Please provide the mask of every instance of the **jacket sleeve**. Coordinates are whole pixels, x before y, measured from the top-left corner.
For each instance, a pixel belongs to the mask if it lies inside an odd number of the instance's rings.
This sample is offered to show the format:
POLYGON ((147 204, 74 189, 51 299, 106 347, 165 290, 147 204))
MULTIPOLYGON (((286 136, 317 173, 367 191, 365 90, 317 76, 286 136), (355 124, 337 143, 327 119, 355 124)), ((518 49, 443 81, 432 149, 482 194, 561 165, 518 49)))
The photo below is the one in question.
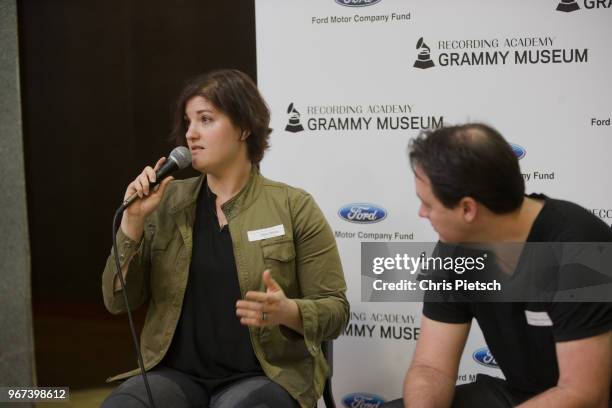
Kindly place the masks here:
MULTIPOLYGON (((130 308, 132 310, 136 309, 146 301, 150 294, 149 271, 150 273, 149 243, 150 239, 147 236, 147 232, 148 224, 146 224, 144 233, 139 243, 127 237, 120 228, 117 233, 117 247, 119 254, 121 269, 130 260, 125 280, 126 287, 130 308)), ((116 272, 115 260, 113 250, 111 250, 102 275, 102 288, 104 303, 108 311, 113 314, 118 314, 126 312, 124 297, 122 290, 114 291, 114 283, 116 272)))
POLYGON ((301 299, 294 299, 297 304, 302 318, 305 344, 312 355, 318 354, 322 342, 336 338, 341 334, 347 323, 349 315, 349 304, 346 297, 346 285, 339 254, 333 233, 322 212, 310 195, 301 190, 290 206, 293 222, 297 274, 302 295, 301 299))

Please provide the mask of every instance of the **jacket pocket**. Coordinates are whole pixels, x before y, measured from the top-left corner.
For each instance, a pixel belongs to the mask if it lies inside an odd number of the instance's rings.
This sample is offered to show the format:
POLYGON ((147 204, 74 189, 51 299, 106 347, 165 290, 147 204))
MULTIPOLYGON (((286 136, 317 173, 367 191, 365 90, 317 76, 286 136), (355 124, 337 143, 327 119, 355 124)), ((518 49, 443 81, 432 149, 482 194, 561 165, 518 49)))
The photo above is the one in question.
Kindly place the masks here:
POLYGON ((286 239, 281 241, 269 241, 263 240, 261 244, 262 249, 263 253, 264 259, 270 259, 275 260, 281 262, 289 262, 295 259, 296 254, 294 244, 292 239, 286 239))
POLYGON ((293 240, 284 238, 286 239, 279 241, 262 241, 261 246, 264 264, 265 268, 271 270, 272 276, 283 289, 288 297, 294 297, 298 295, 297 290, 298 286, 296 272, 296 266, 295 262, 296 254, 293 240))

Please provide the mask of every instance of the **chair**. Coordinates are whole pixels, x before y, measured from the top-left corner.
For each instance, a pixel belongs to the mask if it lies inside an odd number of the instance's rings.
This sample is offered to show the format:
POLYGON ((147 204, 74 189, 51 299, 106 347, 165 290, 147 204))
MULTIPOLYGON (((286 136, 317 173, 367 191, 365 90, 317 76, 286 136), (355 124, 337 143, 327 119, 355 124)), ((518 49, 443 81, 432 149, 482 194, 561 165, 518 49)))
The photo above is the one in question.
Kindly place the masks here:
POLYGON ((333 396, 332 389, 332 383, 331 381, 333 373, 333 341, 329 340, 322 344, 322 350, 327 361, 330 370, 329 375, 325 381, 323 393, 323 398, 326 408, 336 408, 333 396))

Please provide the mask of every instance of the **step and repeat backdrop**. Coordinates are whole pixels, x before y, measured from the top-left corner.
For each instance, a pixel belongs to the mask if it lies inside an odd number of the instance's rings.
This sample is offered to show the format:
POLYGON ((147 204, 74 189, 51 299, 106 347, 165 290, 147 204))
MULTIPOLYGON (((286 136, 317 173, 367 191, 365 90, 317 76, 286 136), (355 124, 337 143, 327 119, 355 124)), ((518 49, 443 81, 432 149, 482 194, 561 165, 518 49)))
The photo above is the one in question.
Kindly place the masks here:
MULTIPOLYGON (((494 1, 356 0, 256 0, 257 82, 272 111, 271 149, 262 163, 263 175, 308 190, 320 205, 335 233, 347 280, 351 314, 345 333, 334 343, 334 395, 340 407, 370 407, 401 396, 403 379, 418 339, 422 305, 418 303, 361 302, 361 242, 434 242, 438 239, 427 220, 419 218, 413 178, 407 158, 407 143, 422 130, 471 121, 486 122, 499 130, 513 146, 520 162, 528 192, 538 192, 579 203, 611 225, 612 203, 610 158, 612 151, 612 45, 612 1, 590 0, 494 1)), ((478 372, 503 377, 478 328, 474 323, 461 363, 458 383, 472 381, 478 372)))

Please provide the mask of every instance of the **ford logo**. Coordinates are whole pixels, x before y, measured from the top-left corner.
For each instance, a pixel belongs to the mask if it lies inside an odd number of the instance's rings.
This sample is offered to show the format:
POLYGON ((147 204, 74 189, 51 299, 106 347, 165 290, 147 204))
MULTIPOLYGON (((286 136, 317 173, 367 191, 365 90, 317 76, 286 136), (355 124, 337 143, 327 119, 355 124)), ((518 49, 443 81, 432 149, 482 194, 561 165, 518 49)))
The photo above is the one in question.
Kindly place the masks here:
POLYGON ((498 368, 498 364, 488 348, 484 347, 477 350, 473 353, 473 359, 480 364, 485 366, 494 368, 498 368))
POLYGON ((381 0, 335 0, 336 3, 343 6, 352 7, 361 7, 370 6, 380 2, 381 0))
POLYGON ((522 146, 512 143, 510 143, 511 146, 514 153, 518 159, 519 160, 521 160, 526 155, 526 151, 522 146))
POLYGON ((343 405, 348 408, 377 408, 382 405, 386 401, 381 397, 375 394, 363 393, 353 393, 345 396, 342 400, 343 405))
POLYGON ((343 219, 349 222, 362 224, 379 222, 386 218, 388 212, 383 208, 373 204, 363 203, 352 203, 344 206, 338 211, 338 215, 343 219))

